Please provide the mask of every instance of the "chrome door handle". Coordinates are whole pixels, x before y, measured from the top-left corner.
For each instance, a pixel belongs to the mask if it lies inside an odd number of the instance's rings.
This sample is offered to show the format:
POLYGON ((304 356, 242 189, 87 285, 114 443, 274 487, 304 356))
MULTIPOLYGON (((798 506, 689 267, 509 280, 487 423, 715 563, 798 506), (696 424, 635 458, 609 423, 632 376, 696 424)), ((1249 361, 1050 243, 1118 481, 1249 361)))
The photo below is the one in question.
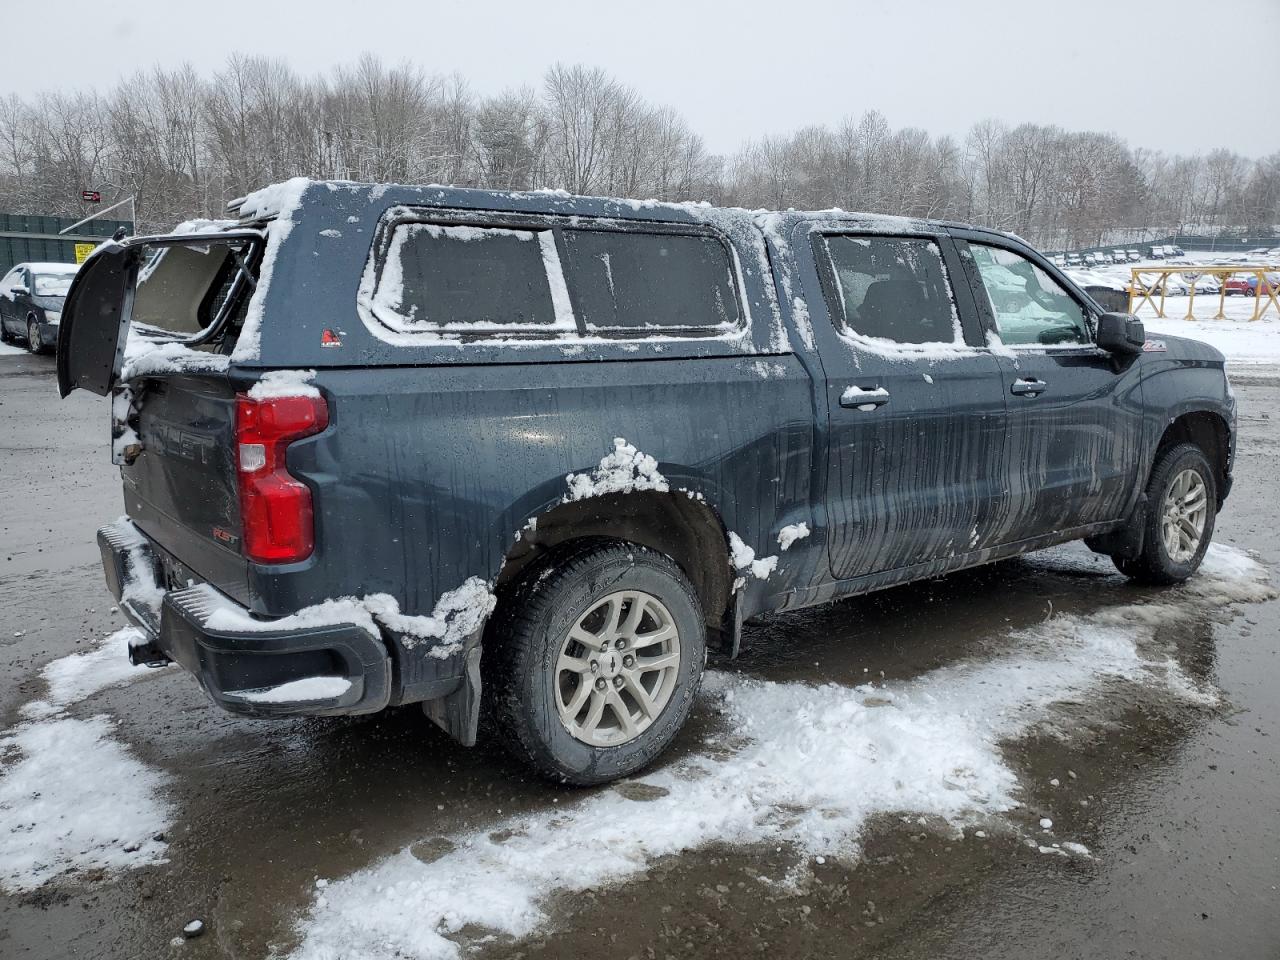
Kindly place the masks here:
POLYGON ((840 397, 840 406, 846 408, 855 408, 862 411, 870 411, 888 403, 890 399, 890 393, 881 386, 864 387, 856 385, 849 385, 843 391, 840 397))
POLYGON ((1021 378, 1013 382, 1010 388, 1011 394, 1021 396, 1031 397, 1033 398, 1038 396, 1046 390, 1048 385, 1046 382, 1032 378, 1021 378))

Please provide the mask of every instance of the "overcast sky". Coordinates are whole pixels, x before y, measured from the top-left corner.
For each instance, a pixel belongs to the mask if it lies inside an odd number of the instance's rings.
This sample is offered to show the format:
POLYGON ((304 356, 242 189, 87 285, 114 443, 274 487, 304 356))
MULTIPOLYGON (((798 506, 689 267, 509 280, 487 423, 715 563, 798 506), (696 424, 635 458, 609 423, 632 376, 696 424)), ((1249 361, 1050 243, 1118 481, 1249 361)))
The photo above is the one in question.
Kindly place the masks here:
POLYGON ((38 18, 23 16, 21 33, 6 36, 0 92, 28 95, 44 89, 101 88, 140 67, 189 63, 210 74, 234 51, 283 57, 302 74, 326 70, 369 49, 389 61, 412 59, 433 72, 462 72, 481 95, 538 81, 553 61, 603 66, 651 101, 678 107, 714 152, 732 152, 744 139, 879 109, 894 127, 912 125, 961 136, 976 120, 1029 121, 1116 132, 1134 145, 1192 153, 1224 146, 1254 157, 1280 150, 1280 0, 1157 0, 1002 0, 863 2, 652 0, 629 2, 363 0, 332 0, 123 4, 61 0, 38 18))

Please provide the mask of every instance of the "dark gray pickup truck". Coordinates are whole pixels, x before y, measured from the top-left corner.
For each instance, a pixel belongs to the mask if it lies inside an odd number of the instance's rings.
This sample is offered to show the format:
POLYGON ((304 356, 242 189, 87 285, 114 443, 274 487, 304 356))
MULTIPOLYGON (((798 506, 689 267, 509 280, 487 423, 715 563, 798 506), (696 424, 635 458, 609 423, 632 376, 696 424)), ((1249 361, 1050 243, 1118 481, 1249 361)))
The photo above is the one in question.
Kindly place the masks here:
POLYGON ((106 243, 83 265, 67 298, 58 341, 59 389, 111 394, 113 456, 121 469, 127 515, 98 531, 108 583, 143 636, 130 651, 135 663, 180 663, 223 708, 253 716, 348 714, 415 702, 464 744, 475 741, 482 706, 497 736, 545 775, 585 785, 638 771, 669 743, 689 713, 709 645, 736 654, 744 620, 941 574, 1081 537, 1138 581, 1174 584, 1196 571, 1231 483, 1236 411, 1220 353, 1183 338, 1146 339, 1140 323, 1102 309, 1037 252, 1012 236, 955 224, 831 212, 777 213, 569 196, 293 180, 233 203, 238 220, 187 225, 179 234, 106 243))

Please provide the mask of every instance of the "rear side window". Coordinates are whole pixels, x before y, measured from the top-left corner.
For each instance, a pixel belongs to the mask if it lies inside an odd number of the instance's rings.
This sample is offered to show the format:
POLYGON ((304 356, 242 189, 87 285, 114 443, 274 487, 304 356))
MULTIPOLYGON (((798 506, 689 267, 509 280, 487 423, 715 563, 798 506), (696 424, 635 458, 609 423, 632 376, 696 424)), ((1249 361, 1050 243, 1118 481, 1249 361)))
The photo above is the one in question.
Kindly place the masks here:
POLYGON ((839 310, 846 332, 862 337, 899 344, 964 344, 961 326, 952 301, 951 292, 939 247, 929 240, 912 238, 828 236, 826 242, 839 310))
POLYGON ((717 237, 691 234, 569 229, 564 231, 569 289, 575 310, 589 332, 635 333, 715 330, 738 326, 740 317, 731 259, 725 246, 717 237))
POLYGON ((482 332, 521 328, 527 331, 573 327, 553 232, 548 229, 519 229, 462 225, 450 226, 415 222, 396 225, 387 250, 382 272, 370 304, 376 317, 391 327, 405 330, 458 329, 482 332))

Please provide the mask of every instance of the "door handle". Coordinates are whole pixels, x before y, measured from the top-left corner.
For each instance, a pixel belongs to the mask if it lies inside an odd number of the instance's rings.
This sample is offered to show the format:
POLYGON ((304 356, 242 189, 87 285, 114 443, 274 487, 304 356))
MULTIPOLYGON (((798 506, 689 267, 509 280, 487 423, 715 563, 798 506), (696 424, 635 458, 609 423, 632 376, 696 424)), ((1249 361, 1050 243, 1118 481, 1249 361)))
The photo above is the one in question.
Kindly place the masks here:
POLYGON ((881 386, 864 387, 856 385, 849 385, 843 391, 840 397, 840 406, 846 408, 855 408, 862 411, 870 411, 888 403, 890 399, 890 393, 881 386))
POLYGON ((1011 394, 1020 396, 1024 396, 1033 398, 1038 396, 1046 390, 1048 385, 1046 382, 1033 378, 1020 378, 1014 381, 1010 388, 1011 394))

